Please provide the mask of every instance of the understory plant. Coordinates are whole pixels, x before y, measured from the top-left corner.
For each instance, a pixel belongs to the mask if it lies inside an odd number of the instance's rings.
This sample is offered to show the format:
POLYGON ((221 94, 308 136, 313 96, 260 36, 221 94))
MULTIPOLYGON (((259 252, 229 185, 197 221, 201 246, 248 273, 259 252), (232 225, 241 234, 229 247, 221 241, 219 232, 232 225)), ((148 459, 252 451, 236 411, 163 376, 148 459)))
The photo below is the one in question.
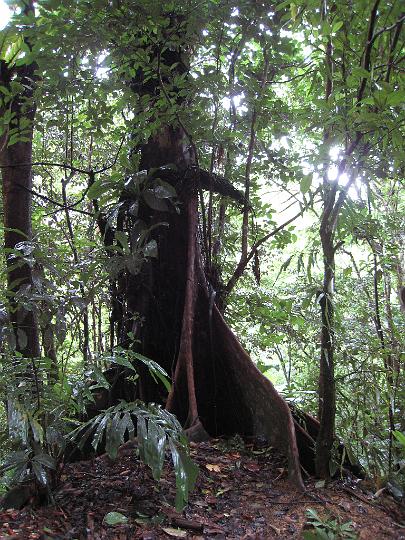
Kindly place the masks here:
POLYGON ((339 518, 323 517, 325 518, 320 517, 318 513, 310 507, 307 511, 307 518, 306 527, 310 527, 310 529, 303 532, 303 536, 304 540, 356 540, 357 534, 354 532, 352 522, 341 523, 339 518))
POLYGON ((109 408, 78 427, 69 434, 69 440, 77 444, 79 449, 83 449, 87 442, 91 440, 91 445, 96 452, 104 441, 106 452, 111 459, 117 459, 119 446, 129 439, 134 439, 136 432, 140 459, 151 468, 153 478, 158 481, 161 477, 166 455, 166 450, 169 450, 173 463, 176 480, 176 509, 180 511, 188 501, 189 492, 193 489, 198 473, 198 469, 189 456, 188 441, 176 417, 156 404, 146 404, 140 401, 130 402, 121 401, 118 405, 109 408))
MULTIPOLYGON (((193 488, 198 472, 197 468, 190 458, 187 440, 179 423, 174 415, 154 404, 146 404, 140 401, 132 402, 121 401, 118 405, 106 409, 87 421, 81 422, 75 418, 86 416, 86 406, 94 401, 94 391, 100 388, 110 389, 109 383, 98 368, 92 370, 90 379, 94 384, 80 385, 75 389, 70 384, 49 383, 46 374, 49 367, 44 359, 35 360, 19 358, 18 366, 11 355, 9 361, 4 360, 1 372, 3 400, 7 405, 6 409, 8 428, 4 433, 4 438, 8 440, 8 446, 0 466, 0 474, 5 488, 22 483, 32 482, 40 488, 45 488, 51 501, 51 491, 55 484, 60 462, 70 456, 67 448, 77 447, 81 450, 89 445, 96 452, 104 448, 111 459, 115 459, 120 445, 137 435, 138 457, 150 467, 155 480, 160 480, 167 449, 171 457, 176 478, 176 509, 182 509, 187 502, 189 493, 193 488), (71 431, 71 422, 77 423, 77 427, 71 431)), ((133 377, 137 378, 136 362, 139 361, 146 365, 155 381, 170 389, 170 383, 166 372, 152 360, 134 352, 118 348, 102 358, 104 363, 120 366, 133 371, 133 377)))

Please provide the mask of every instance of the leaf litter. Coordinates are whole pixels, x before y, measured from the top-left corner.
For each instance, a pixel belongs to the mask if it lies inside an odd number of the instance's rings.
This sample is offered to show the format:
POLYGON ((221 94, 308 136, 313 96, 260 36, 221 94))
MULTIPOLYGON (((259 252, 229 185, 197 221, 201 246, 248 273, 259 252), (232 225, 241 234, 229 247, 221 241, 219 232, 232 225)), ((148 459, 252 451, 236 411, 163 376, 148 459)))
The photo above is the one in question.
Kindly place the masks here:
POLYGON ((284 458, 270 448, 260 452, 252 445, 237 450, 225 447, 223 441, 214 440, 191 445, 191 456, 200 468, 194 491, 190 494, 189 503, 181 514, 174 509, 176 487, 174 473, 169 465, 165 466, 160 483, 154 481, 150 469, 139 461, 135 442, 127 443, 120 448, 117 460, 113 461, 105 455, 86 461, 66 465, 54 495, 55 505, 45 507, 28 506, 19 511, 9 510, 0 513, 0 539, 115 540, 156 540, 173 538, 231 540, 300 539, 308 528, 308 510, 313 511, 323 519, 328 518, 342 524, 350 521, 353 534, 361 540, 405 539, 405 507, 383 493, 377 499, 370 493, 361 491, 359 483, 353 480, 334 480, 326 488, 313 479, 307 479, 305 493, 294 490, 285 473, 287 469, 284 458))

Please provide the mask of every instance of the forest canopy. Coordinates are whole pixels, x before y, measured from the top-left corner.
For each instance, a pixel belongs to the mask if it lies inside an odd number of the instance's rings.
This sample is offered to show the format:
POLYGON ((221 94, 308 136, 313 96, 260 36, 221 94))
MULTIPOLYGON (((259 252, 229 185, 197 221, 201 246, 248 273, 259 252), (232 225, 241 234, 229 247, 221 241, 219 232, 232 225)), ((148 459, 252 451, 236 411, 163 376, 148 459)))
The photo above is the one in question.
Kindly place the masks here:
MULTIPOLYGON (((226 1, 26 0, 7 3, 11 17, 0 34, 0 163, 2 180, 1 345, 1 458, 20 453, 4 470, 13 470, 19 480, 31 473, 43 484, 72 439, 72 418, 86 422, 75 430, 76 441, 85 435, 114 455, 118 444, 136 431, 145 442, 144 456, 158 477, 163 445, 155 456, 150 448, 164 437, 175 461, 193 477, 180 424, 191 441, 222 435, 263 436, 288 456, 291 480, 302 486, 302 470, 326 478, 356 463, 377 483, 388 480, 402 490, 405 452, 404 279, 404 13, 400 2, 296 0, 292 2, 226 1)), ((185 486, 178 502, 188 500, 185 486)))

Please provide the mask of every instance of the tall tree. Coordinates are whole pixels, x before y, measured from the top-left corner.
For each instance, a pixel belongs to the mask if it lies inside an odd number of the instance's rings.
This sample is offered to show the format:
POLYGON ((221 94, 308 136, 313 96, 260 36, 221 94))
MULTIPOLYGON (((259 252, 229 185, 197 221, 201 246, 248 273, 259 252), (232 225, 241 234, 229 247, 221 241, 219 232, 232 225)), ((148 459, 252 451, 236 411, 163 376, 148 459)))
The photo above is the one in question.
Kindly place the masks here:
MULTIPOLYGON (((228 181, 200 168, 195 141, 183 121, 183 113, 189 105, 188 57, 201 28, 189 4, 186 12, 181 9, 169 13, 158 7, 131 32, 135 43, 132 62, 139 67, 128 83, 138 97, 140 111, 147 119, 144 127, 149 136, 141 138, 135 150, 139 155, 139 172, 129 177, 126 190, 122 195, 115 233, 115 242, 133 253, 141 246, 146 259, 141 266, 126 268, 118 278, 118 288, 121 292, 121 344, 157 361, 172 377, 173 383, 165 406, 177 415, 191 439, 200 440, 212 435, 239 433, 264 436, 289 456, 290 474, 297 485, 302 486, 298 449, 293 418, 288 407, 269 380, 262 376, 227 325, 215 303, 215 296, 209 277, 205 274, 198 231, 198 192, 203 189, 221 193, 241 202, 246 200, 228 181), (147 62, 140 64, 138 58, 141 53, 147 62)), ((146 372, 141 370, 138 394, 144 401, 163 401, 162 392, 146 372)), ((139 15, 127 4, 116 11, 117 29, 139 15)), ((309 440, 299 431, 304 452, 308 450, 309 440)), ((135 137, 142 132, 138 126, 135 137)))
POLYGON ((17 35, 9 35, 5 32, 1 49, 2 56, 0 60, 0 82, 2 86, 0 113, 3 120, 3 130, 0 140, 0 158, 3 194, 4 224, 4 243, 8 269, 7 276, 9 300, 9 314, 16 340, 16 351, 27 358, 35 358, 40 356, 39 337, 35 309, 30 301, 31 288, 33 284, 32 275, 32 268, 26 259, 31 253, 32 228, 31 224, 32 188, 32 151, 35 110, 34 92, 37 78, 36 71, 37 67, 32 57, 32 47, 30 34, 35 21, 34 4, 31 0, 23 3, 22 14, 22 27, 17 35))

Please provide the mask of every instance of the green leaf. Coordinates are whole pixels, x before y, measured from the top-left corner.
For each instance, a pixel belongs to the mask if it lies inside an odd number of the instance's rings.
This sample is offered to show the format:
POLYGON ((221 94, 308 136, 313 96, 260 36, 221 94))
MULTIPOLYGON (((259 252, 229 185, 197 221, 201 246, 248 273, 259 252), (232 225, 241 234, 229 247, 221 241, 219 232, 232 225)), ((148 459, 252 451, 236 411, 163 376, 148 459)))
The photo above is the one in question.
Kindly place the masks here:
POLYGON ((145 419, 144 417, 140 415, 137 420, 137 434, 139 451, 140 459, 144 462, 146 462, 145 447, 146 442, 147 438, 147 431, 145 419))
POLYGON ((393 106, 405 104, 405 91, 395 91, 387 96, 387 104, 391 106, 393 106))
POLYGON ((194 487, 198 474, 198 469, 187 454, 180 448, 176 448, 173 442, 169 440, 169 444, 174 467, 176 479, 176 498, 175 502, 176 510, 181 511, 187 502, 189 493, 194 487))
POLYGON ((343 21, 338 21, 334 23, 332 27, 332 33, 336 33, 341 27, 342 29, 343 23, 344 25, 343 21))
POLYGON ((38 481, 43 485, 47 485, 48 481, 47 475, 45 470, 42 465, 42 464, 36 461, 32 461, 32 468, 35 475, 38 481))
POLYGON ((38 442, 42 443, 43 441, 44 436, 44 432, 42 427, 40 423, 34 418, 30 415, 29 416, 29 421, 35 441, 38 442))
POLYGON ((347 267, 343 269, 343 277, 346 278, 350 277, 352 273, 352 267, 347 267))
POLYGON ((3 465, 0 466, 0 471, 3 472, 17 467, 23 464, 27 464, 29 460, 29 455, 28 451, 24 450, 25 451, 19 451, 13 452, 8 455, 3 465))
POLYGON ((163 212, 168 211, 169 208, 167 203, 164 199, 160 198, 157 198, 154 192, 154 190, 150 189, 145 189, 142 194, 143 198, 146 203, 152 210, 161 211, 163 212))
POLYGON ((129 247, 127 235, 122 231, 116 231, 115 233, 115 237, 117 241, 121 244, 123 251, 126 254, 130 254, 130 249, 129 247))
POLYGON ((312 182, 312 175, 310 174, 308 174, 302 177, 300 184, 300 192, 304 194, 308 192, 311 186, 312 182))
POLYGON ((277 5, 275 11, 277 12, 285 8, 290 6, 290 0, 286 0, 278 4, 277 5))
POLYGON ((159 426, 151 419, 148 419, 148 426, 147 435, 144 444, 145 463, 151 468, 154 479, 159 481, 163 466, 165 454, 166 440, 166 434, 163 429, 159 426))
POLYGON ((405 434, 399 431, 394 431, 393 434, 394 436, 401 445, 405 448, 405 434))
POLYGON ((155 197, 159 199, 172 198, 176 197, 177 194, 175 188, 170 184, 160 179, 159 179, 156 186, 153 190, 155 197))
POLYGON ((106 357, 106 360, 108 360, 113 363, 126 367, 133 371, 136 371, 134 367, 130 361, 126 356, 119 354, 117 354, 113 356, 106 357))
POLYGON ((127 411, 121 418, 117 427, 118 435, 121 440, 124 440, 124 437, 127 430, 128 432, 130 440, 134 437, 135 429, 131 416, 127 411))
POLYGON ((106 451, 109 457, 114 460, 116 459, 118 452, 118 447, 124 442, 123 437, 121 437, 122 432, 119 428, 121 416, 121 411, 117 411, 107 424, 106 435, 106 451))
POLYGON ((158 249, 156 240, 152 239, 143 247, 143 253, 145 257, 149 257, 156 258, 158 255, 158 249))
MULTIPOLYGON (((104 416, 103 416, 99 424, 98 425, 92 441, 92 445, 94 449, 96 451, 101 440, 105 430, 107 423, 110 418, 108 414, 104 416)), ((90 434, 92 431, 92 424, 90 424, 89 429, 90 434)))
POLYGON ((302 535, 304 540, 320 540, 321 537, 318 534, 315 530, 305 530, 307 531, 303 531, 302 535))
POLYGON ((37 462, 46 467, 51 469, 55 469, 56 467, 56 460, 52 457, 49 455, 45 453, 41 453, 34 456, 32 460, 33 462, 37 462))
POLYGON ((97 382, 98 383, 90 388, 101 387, 108 389, 110 388, 110 384, 99 367, 95 366, 92 371, 92 372, 91 376, 94 377, 97 382))
POLYGON ((87 192, 87 197, 90 199, 98 199, 102 195, 106 193, 110 190, 116 188, 116 183, 108 179, 108 180, 100 178, 93 183, 90 187, 87 192))
POLYGON ((169 376, 165 370, 156 362, 144 356, 139 353, 133 352, 132 356, 144 363, 149 369, 152 375, 157 377, 163 384, 169 393, 171 389, 171 385, 169 381, 169 376))
POLYGON ((109 512, 104 516, 103 521, 106 524, 112 526, 119 524, 124 524, 128 522, 128 518, 124 515, 118 512, 109 512))

